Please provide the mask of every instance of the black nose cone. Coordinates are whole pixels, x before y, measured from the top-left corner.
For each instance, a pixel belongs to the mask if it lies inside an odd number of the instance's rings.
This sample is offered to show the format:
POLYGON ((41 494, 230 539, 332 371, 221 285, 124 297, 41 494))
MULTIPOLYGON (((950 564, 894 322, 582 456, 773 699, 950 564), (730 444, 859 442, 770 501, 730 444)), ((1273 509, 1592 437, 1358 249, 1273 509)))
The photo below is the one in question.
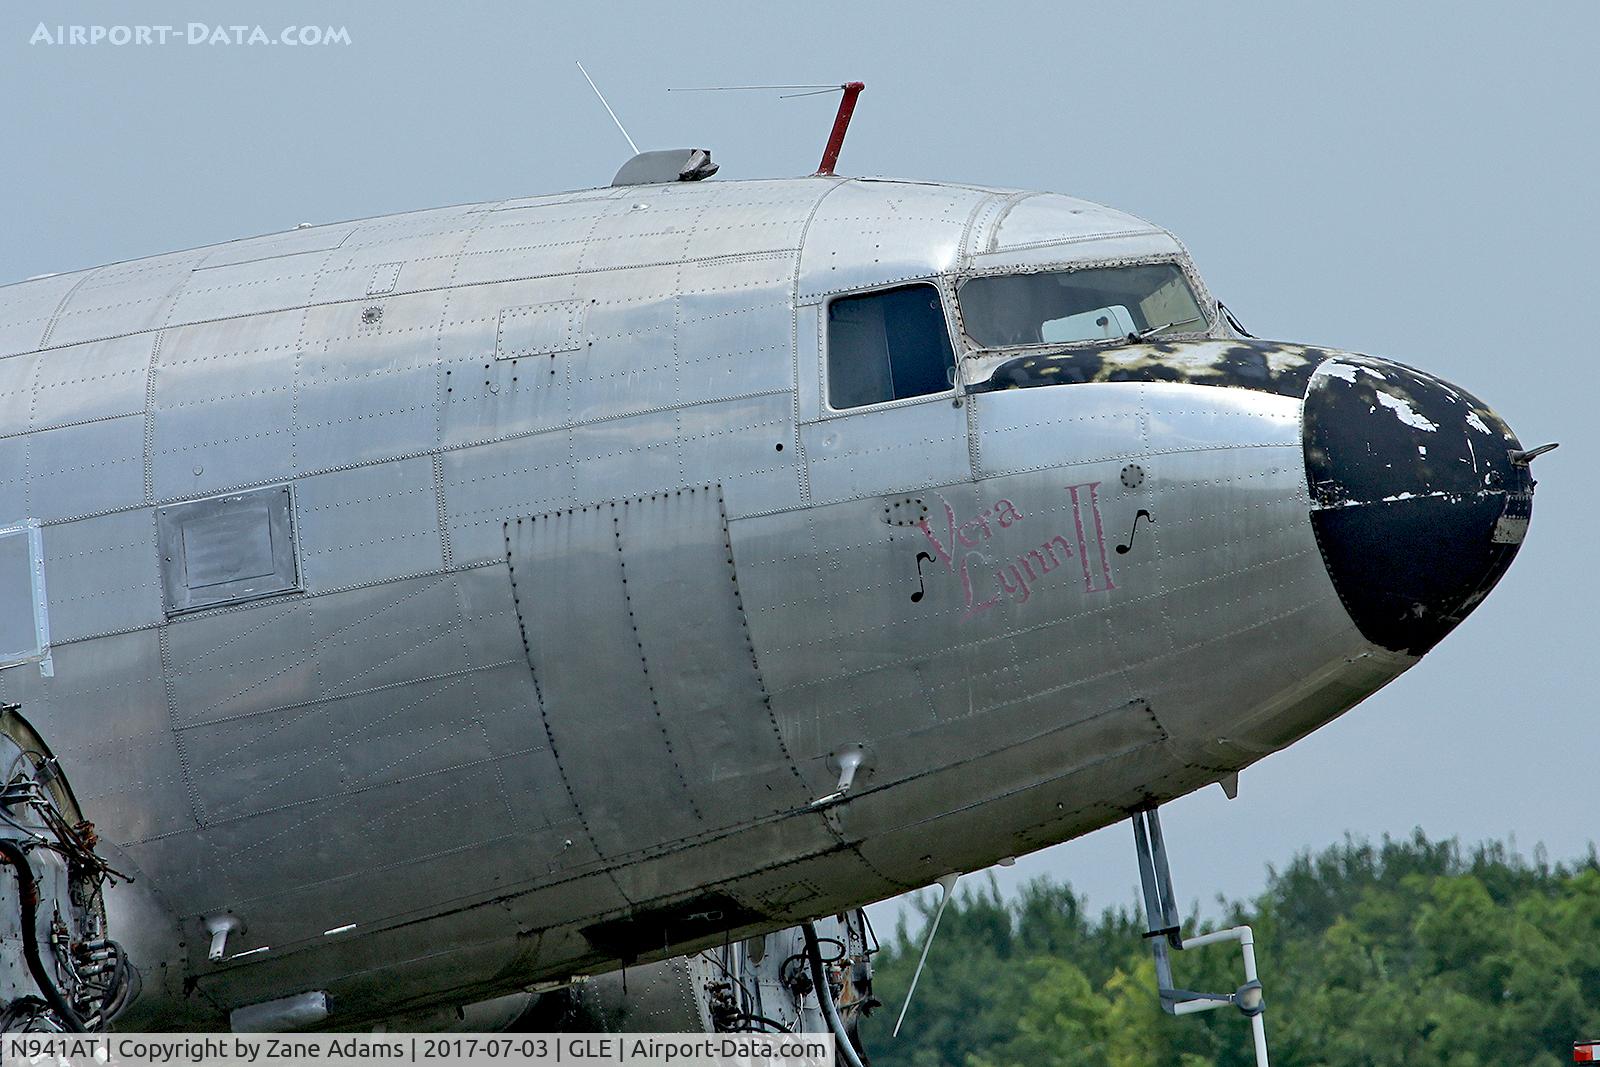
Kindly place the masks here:
POLYGON ((1434 646, 1482 600, 1509 566, 1525 534, 1531 514, 1533 483, 1517 438, 1496 414, 1473 396, 1437 378, 1383 359, 1342 355, 1320 364, 1310 383, 1304 410, 1305 449, 1315 534, 1335 586, 1349 614, 1367 639, 1387 649, 1420 655, 1434 646))

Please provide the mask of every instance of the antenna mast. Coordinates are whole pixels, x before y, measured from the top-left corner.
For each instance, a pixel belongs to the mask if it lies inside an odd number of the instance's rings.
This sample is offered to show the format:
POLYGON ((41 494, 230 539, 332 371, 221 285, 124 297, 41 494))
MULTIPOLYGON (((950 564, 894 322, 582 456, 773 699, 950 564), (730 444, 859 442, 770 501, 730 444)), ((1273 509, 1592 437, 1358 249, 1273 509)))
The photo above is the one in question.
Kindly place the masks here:
POLYGON ((783 99, 842 91, 843 95, 819 166, 813 176, 832 176, 859 96, 864 88, 864 82, 853 81, 837 85, 765 85, 709 86, 670 88, 666 91, 713 92, 779 90, 806 90, 786 94, 783 99))
POLYGON ((635 155, 639 155, 639 149, 620 121, 615 113, 583 66, 581 61, 577 61, 577 66, 624 137, 635 155))
POLYGON ((832 176, 851 120, 857 99, 864 87, 864 82, 852 81, 842 85, 843 93, 832 129, 819 167, 815 174, 819 176, 832 176))

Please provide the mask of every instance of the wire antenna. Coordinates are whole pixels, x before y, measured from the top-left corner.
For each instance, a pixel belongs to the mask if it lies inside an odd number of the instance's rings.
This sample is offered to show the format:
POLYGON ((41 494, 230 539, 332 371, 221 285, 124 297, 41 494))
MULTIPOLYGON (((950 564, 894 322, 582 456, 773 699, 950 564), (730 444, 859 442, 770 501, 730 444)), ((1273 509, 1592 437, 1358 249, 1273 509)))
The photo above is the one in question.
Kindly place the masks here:
POLYGON ((785 99, 842 92, 839 108, 820 163, 815 176, 832 176, 859 95, 864 88, 863 82, 854 81, 841 84, 795 84, 671 87, 666 91, 695 92, 755 91, 786 91, 780 98, 785 99))
POLYGON ((639 149, 593 80, 588 74, 581 61, 577 61, 578 68, 630 146, 635 155, 641 154, 639 149))
POLYGON ((669 87, 667 91, 692 92, 742 91, 773 91, 798 90, 782 93, 780 100, 846 91, 848 87, 842 84, 793 84, 791 85, 751 85, 729 86, 669 87))
POLYGON ((695 92, 726 91, 799 90, 836 91, 843 89, 843 85, 829 84, 794 84, 792 85, 750 85, 728 86, 670 87, 666 91, 695 92))

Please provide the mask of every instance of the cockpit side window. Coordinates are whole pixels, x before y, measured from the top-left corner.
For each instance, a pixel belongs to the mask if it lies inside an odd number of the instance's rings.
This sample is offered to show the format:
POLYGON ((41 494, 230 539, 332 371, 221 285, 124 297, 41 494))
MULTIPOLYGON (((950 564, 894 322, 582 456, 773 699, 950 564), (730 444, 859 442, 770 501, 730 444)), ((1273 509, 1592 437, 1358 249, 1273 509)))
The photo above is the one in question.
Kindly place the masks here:
POLYGON ((1018 347, 1120 339, 1132 335, 1140 338, 1205 333, 1210 325, 1182 269, 1174 263, 1145 264, 1006 275, 988 275, 971 278, 960 287, 959 302, 967 335, 984 348, 1018 347))
POLYGON ((837 410, 948 391, 951 387, 954 355, 938 290, 932 284, 916 284, 866 294, 837 298, 828 305, 828 393, 830 406, 837 410))

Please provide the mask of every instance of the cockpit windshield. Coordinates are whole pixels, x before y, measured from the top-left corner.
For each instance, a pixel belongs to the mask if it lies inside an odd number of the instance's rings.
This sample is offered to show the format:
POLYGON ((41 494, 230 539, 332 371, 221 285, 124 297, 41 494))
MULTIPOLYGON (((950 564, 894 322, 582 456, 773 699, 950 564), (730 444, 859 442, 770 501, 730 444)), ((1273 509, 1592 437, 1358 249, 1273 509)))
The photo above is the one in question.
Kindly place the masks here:
POLYGON ((966 333, 984 349, 1116 339, 1132 336, 1143 338, 1205 332, 1210 325, 1182 269, 1174 263, 1149 264, 973 277, 960 286, 959 302, 966 333))

